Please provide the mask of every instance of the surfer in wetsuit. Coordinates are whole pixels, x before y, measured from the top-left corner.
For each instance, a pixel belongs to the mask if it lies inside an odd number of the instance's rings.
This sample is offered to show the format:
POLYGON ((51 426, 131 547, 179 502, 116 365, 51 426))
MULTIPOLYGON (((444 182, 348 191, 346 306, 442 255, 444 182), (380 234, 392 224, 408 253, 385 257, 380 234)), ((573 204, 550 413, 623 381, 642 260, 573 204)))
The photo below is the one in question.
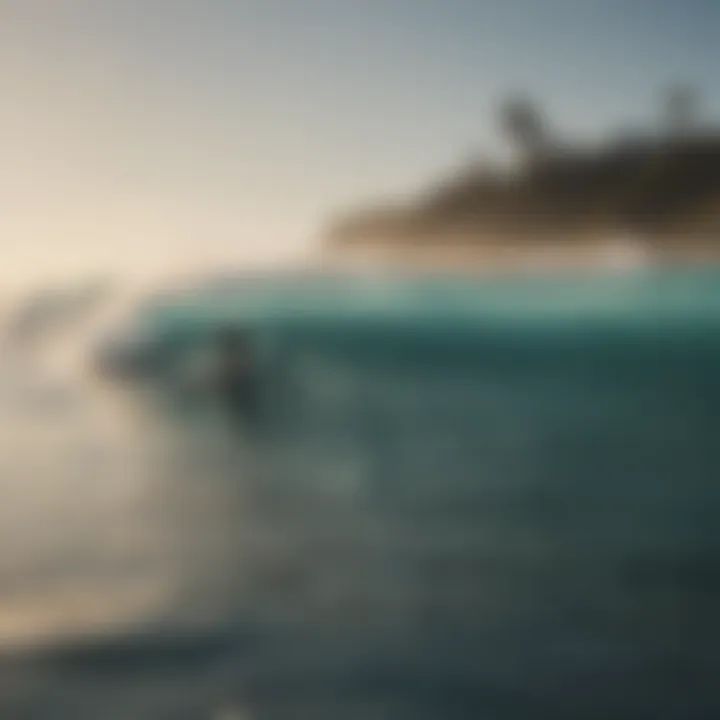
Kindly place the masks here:
POLYGON ((228 328, 221 330, 218 336, 219 363, 218 372, 218 388, 222 397, 232 414, 247 421, 256 421, 258 411, 258 378, 250 343, 242 332, 234 328, 228 328))

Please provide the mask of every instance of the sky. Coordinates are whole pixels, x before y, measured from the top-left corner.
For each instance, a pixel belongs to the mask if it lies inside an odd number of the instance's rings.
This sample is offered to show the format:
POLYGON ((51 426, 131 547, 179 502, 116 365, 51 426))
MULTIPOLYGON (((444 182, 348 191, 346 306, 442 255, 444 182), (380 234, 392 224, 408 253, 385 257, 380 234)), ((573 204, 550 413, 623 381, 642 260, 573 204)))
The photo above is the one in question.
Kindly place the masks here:
POLYGON ((217 263, 237 264, 292 256, 313 247, 324 224, 339 212, 370 200, 409 193, 438 179, 469 156, 496 155, 504 148, 495 113, 498 101, 515 92, 527 93, 540 103, 559 132, 585 139, 599 138, 613 128, 642 128, 658 122, 660 92, 671 83, 692 81, 702 92, 705 114, 720 117, 720 95, 715 76, 720 64, 720 3, 715 0, 294 0, 0 0, 0 237, 4 261, 0 265, 0 285, 11 285, 25 278, 153 266, 181 268, 217 263))

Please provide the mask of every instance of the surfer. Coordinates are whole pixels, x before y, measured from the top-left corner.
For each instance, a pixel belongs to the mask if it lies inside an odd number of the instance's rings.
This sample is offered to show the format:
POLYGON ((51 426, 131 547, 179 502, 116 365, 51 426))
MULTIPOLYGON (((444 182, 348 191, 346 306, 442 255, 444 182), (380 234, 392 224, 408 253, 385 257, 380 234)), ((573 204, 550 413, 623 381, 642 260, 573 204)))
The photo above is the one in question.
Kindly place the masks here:
POLYGON ((223 329, 218 333, 217 340, 219 354, 218 381, 218 389, 223 399, 228 405, 232 413, 246 420, 256 420, 258 408, 258 377, 250 342, 243 332, 233 327, 223 329))

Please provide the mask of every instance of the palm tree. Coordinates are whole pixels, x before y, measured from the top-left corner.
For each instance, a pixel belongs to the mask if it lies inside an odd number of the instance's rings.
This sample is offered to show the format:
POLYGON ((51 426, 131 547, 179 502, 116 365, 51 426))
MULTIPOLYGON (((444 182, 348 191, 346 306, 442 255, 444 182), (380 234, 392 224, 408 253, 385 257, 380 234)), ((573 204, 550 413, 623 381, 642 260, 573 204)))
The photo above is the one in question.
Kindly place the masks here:
POLYGON ((692 132, 696 126, 699 102, 699 96, 696 88, 688 85, 677 85, 666 91, 664 102, 665 118, 670 134, 677 136, 686 136, 692 132))
POLYGON ((501 123, 504 133, 526 161, 536 159, 547 149, 547 140, 545 128, 540 113, 529 99, 522 97, 516 97, 506 102, 501 111, 501 123))

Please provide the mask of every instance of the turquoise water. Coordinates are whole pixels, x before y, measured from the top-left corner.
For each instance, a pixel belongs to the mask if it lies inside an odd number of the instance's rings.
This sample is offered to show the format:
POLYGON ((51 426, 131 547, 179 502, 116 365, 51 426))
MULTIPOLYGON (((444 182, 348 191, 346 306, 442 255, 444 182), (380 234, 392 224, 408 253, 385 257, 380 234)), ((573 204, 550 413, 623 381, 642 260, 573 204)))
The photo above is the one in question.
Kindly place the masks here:
POLYGON ((199 291, 155 308, 141 319, 145 330, 177 353, 231 319, 250 329, 259 355, 265 413, 259 427, 236 425, 211 398, 180 395, 170 387, 74 384, 72 439, 58 438, 48 467, 17 453, 5 473, 23 468, 23 481, 8 485, 19 508, 27 484, 43 482, 65 501, 30 503, 22 522, 56 526, 47 543, 14 568, 15 585, 31 599, 21 571, 35 569, 36 594, 55 599, 50 570, 83 598, 127 597, 123 611, 78 626, 75 636, 3 654, 1 663, 14 689, 0 687, 3 718, 214 718, 225 705, 249 718, 709 718, 719 713, 720 451, 720 274, 705 270, 628 276, 496 280, 358 278, 199 291), (79 447, 87 463, 89 430, 104 432, 103 457, 80 470, 79 447))
POLYGON ((270 277, 255 277, 218 287, 209 284, 181 294, 158 299, 149 313, 154 322, 194 320, 199 323, 213 319, 243 317, 260 323, 290 316, 342 321, 378 318, 409 321, 431 318, 448 321, 479 320, 513 320, 525 322, 554 321, 573 318, 635 319, 642 321, 661 315, 703 318, 720 312, 720 299, 717 292, 718 270, 697 268, 682 270, 648 270, 609 276, 600 274, 491 278, 416 275, 396 276, 350 275, 327 276, 308 279, 278 279, 270 277))

